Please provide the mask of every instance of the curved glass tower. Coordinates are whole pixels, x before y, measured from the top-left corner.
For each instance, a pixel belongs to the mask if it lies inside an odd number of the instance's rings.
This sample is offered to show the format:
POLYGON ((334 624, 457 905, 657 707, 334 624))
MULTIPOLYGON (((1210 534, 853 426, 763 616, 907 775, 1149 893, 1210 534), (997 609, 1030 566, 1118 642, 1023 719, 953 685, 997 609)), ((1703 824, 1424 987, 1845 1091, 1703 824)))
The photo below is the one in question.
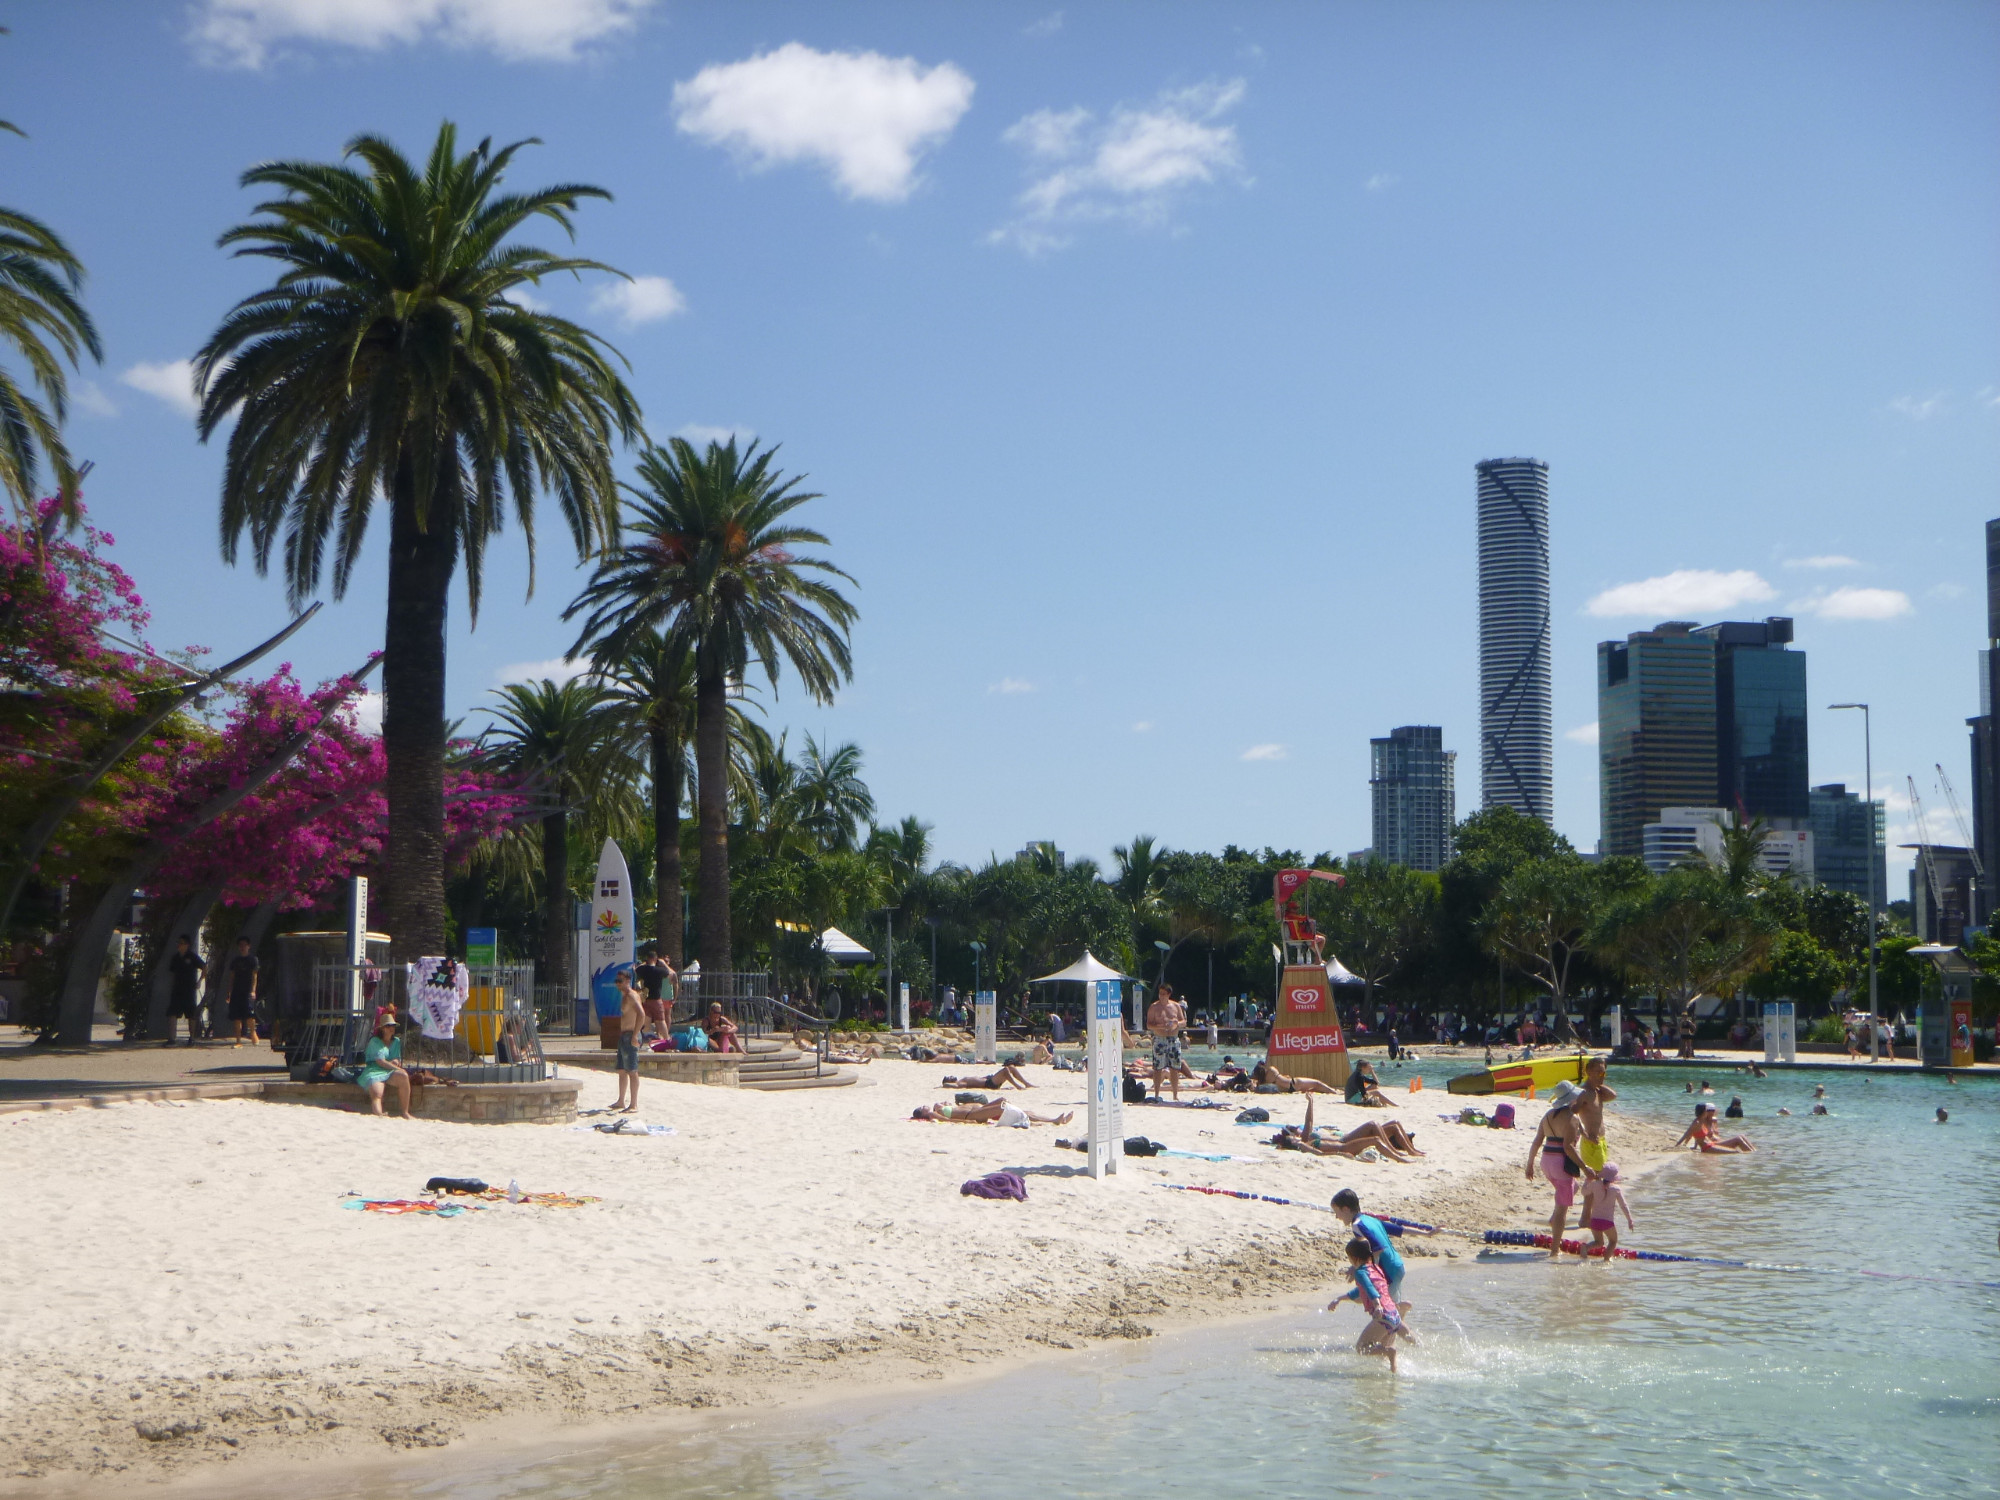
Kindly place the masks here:
POLYGON ((1477 464, 1480 643, 1482 806, 1503 805, 1552 825, 1553 787, 1547 465, 1530 457, 1481 461, 1477 464))

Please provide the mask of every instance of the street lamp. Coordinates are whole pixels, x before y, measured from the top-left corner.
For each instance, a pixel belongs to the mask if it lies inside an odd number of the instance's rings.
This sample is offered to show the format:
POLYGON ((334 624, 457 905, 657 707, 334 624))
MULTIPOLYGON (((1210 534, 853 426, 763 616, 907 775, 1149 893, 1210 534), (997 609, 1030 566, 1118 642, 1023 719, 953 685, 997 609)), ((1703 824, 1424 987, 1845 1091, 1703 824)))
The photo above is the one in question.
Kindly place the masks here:
POLYGON ((1868 834, 1867 870, 1868 874, 1869 964, 1869 1037, 1871 1061, 1879 1059, 1879 1033, 1877 1029, 1877 894, 1875 882, 1876 832, 1872 788, 1872 716, 1867 703, 1839 703, 1828 706, 1830 710, 1860 710, 1864 716, 1865 805, 1868 834))
POLYGON ((975 980, 974 993, 975 1005, 980 991, 981 956, 986 949, 986 945, 979 941, 972 941, 968 945, 974 955, 975 969, 975 980))

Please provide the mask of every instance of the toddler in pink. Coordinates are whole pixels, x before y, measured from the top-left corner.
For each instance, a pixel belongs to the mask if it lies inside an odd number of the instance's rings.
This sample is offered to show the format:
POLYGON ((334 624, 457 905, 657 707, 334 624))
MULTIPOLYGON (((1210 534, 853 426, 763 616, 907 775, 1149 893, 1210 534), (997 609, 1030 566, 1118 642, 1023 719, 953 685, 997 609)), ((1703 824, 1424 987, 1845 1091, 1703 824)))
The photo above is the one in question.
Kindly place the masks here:
POLYGON ((1607 1257, 1618 1247, 1618 1233, 1615 1220, 1615 1213, 1623 1210, 1628 1228, 1634 1227, 1627 1200, 1617 1184, 1619 1169, 1615 1163, 1607 1163, 1594 1178, 1584 1182, 1582 1215, 1586 1226, 1591 1232, 1593 1253, 1607 1257))

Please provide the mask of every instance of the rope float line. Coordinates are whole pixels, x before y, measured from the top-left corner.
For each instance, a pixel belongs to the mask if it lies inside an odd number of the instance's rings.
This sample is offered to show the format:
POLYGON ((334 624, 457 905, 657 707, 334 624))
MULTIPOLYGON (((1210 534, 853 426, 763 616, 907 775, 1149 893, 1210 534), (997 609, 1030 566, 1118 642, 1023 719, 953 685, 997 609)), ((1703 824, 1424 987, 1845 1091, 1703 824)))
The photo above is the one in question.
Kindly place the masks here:
MULTIPOLYGON (((1561 1243, 1564 1251, 1586 1257, 1607 1256, 1644 1262, 1706 1265, 1724 1268, 1832 1275, 1855 1275, 1878 1279, 2000 1290, 2000 1281, 1937 1277, 1859 1269, 1769 1263, 1624 1248, 1601 1248, 1568 1238, 1561 1243)), ((1550 1235, 1521 1230, 1490 1230, 1474 1233, 1383 1215, 1374 1216, 1395 1235, 1408 1231, 1430 1234, 1446 1234, 1484 1244, 1546 1249, 1552 1244, 1550 1235)), ((1317 1212, 1331 1212, 1330 1208, 1277 1196, 1189 1184, 1158 1183, 1163 1188, 1308 1209, 1317 1212)))

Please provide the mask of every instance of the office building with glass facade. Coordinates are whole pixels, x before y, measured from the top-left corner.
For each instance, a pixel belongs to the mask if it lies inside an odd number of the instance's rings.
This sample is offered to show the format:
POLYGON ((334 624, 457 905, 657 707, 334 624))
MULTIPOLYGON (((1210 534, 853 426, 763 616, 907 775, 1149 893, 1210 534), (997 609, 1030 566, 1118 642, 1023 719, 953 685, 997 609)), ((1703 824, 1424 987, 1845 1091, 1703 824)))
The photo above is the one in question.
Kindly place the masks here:
POLYGON ((1688 622, 1668 622, 1648 631, 1633 632, 1623 641, 1601 642, 1598 648, 1599 753, 1602 854, 1642 856, 1644 828, 1669 807, 1713 806, 1717 782, 1716 755, 1715 647, 1688 622))
POLYGON ((1809 798, 1811 829, 1814 836, 1815 870, 1819 884, 1867 900, 1870 894, 1869 860, 1874 864, 1873 894, 1878 909, 1885 908, 1889 900, 1886 882, 1886 809, 1881 800, 1865 806, 1860 792, 1850 791, 1840 782, 1810 788, 1809 798))
POLYGON ((1424 872, 1437 870, 1452 857, 1455 816, 1455 752, 1444 750, 1440 726, 1404 726, 1393 729, 1388 737, 1371 739, 1372 856, 1424 872))
POLYGON ((1762 817, 1775 827, 1803 829, 1809 820, 1806 654, 1792 649, 1793 621, 1774 616, 1760 622, 1721 622, 1695 632, 1714 642, 1715 664, 1717 781, 1714 802, 1745 820, 1762 817))

